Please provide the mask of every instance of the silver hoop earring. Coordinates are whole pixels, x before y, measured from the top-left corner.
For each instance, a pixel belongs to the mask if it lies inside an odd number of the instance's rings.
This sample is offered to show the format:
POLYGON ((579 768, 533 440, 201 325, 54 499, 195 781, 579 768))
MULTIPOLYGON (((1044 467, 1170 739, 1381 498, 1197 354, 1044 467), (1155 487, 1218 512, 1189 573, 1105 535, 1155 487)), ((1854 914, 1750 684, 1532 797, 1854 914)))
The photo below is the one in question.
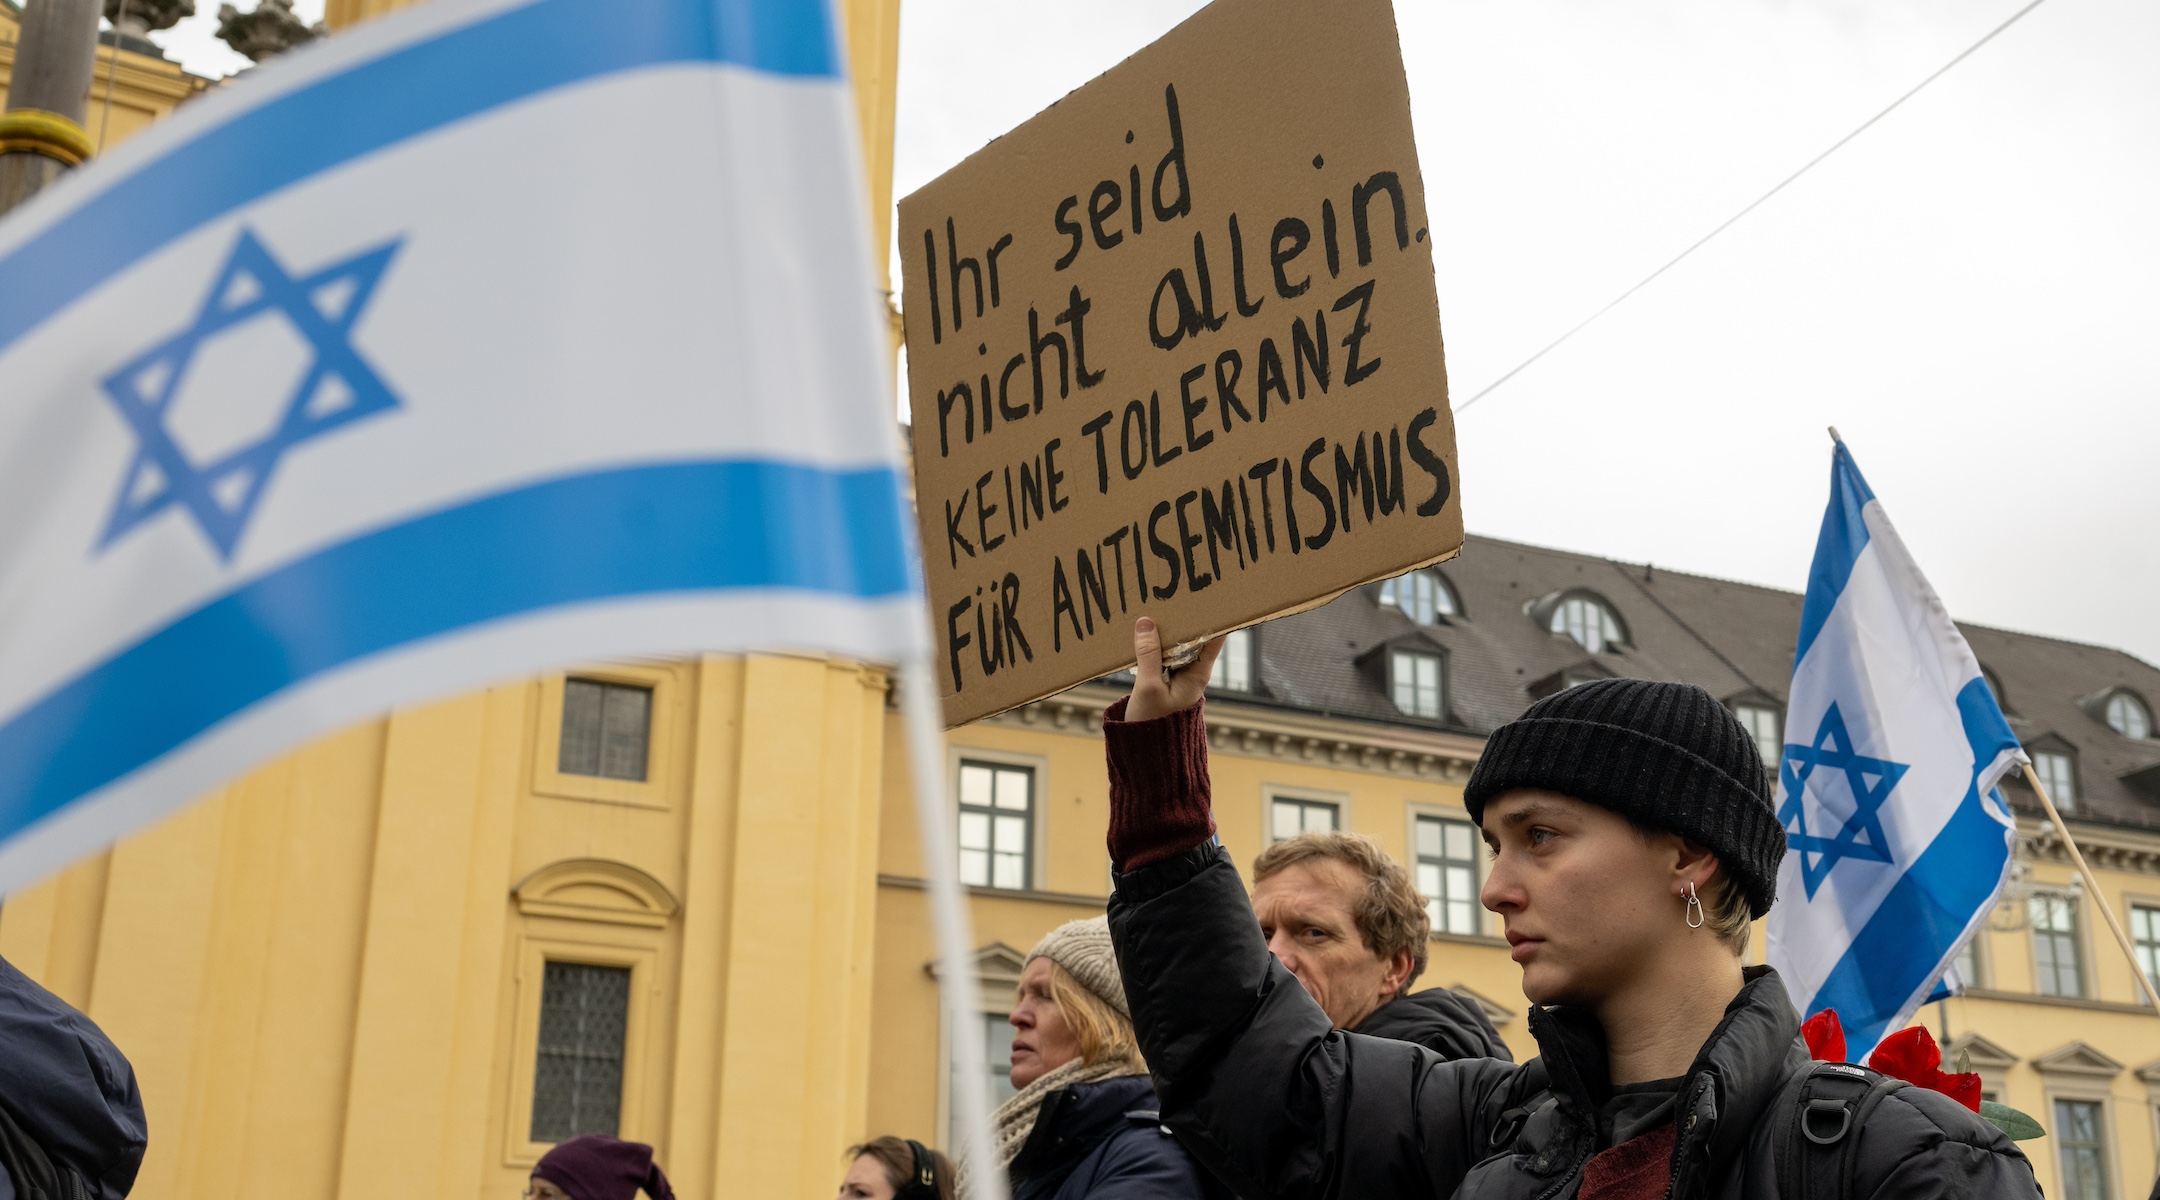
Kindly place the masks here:
POLYGON ((1693 882, 1686 883, 1687 891, 1685 897, 1686 904, 1685 919, 1689 928, 1696 929, 1703 927, 1705 920, 1704 913, 1693 882))

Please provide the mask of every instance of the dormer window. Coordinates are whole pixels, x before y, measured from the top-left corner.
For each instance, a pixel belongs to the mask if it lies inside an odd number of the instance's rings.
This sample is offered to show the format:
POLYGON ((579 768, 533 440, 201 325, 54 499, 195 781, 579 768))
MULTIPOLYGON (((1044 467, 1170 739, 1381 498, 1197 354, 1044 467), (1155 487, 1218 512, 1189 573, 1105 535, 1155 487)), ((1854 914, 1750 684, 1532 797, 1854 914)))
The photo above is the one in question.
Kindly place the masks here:
POLYGON ((2150 711, 2138 696, 2131 692, 2118 690, 2106 699, 2102 718, 2110 728, 2122 736, 2135 739, 2147 739, 2153 736, 2153 720, 2150 711))
POLYGON ((1432 625, 1441 617, 1459 615, 1459 606, 1451 589, 1435 570, 1420 569, 1383 582, 1380 587, 1379 602, 1380 606, 1396 608, 1418 625, 1432 625))
POLYGON ((1245 692, 1253 691, 1253 631, 1248 628, 1234 631, 1227 635, 1225 643, 1214 664, 1208 684, 1209 688, 1245 692))
POLYGON ((2066 814, 2076 811, 2079 799, 2074 757, 2066 751, 2058 749, 2035 749, 2030 754, 2034 772, 2059 810, 2066 814))
POLYGON ((1618 619, 1611 609, 1598 598, 1588 594, 1574 594, 1561 599, 1553 608, 1547 623, 1550 632, 1567 636, 1591 653, 1600 653, 1625 641, 1618 619))
POLYGON ((1437 654, 1408 649, 1394 649, 1389 652, 1388 669, 1391 696, 1396 707, 1406 715, 1431 719, 1440 719, 1444 708, 1444 675, 1442 657, 1437 654))
POLYGON ((1777 708, 1758 702, 1741 702, 1734 705, 1733 711, 1756 745, 1765 765, 1774 770, 1778 769, 1783 756, 1781 714, 1777 708))

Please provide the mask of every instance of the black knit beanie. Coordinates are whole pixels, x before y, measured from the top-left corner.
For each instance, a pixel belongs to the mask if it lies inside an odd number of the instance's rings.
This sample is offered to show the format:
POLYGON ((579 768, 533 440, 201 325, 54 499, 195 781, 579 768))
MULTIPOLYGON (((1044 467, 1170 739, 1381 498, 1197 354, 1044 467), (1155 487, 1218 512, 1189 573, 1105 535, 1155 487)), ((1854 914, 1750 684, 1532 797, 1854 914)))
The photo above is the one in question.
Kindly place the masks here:
POLYGON ((1723 704, 1695 685, 1611 678, 1582 684, 1543 699, 1491 735, 1465 789, 1464 801, 1473 821, 1480 822, 1487 802, 1515 789, 1539 789, 1586 801, 1617 812, 1644 826, 1676 833, 1711 850, 1744 891, 1753 917, 1761 917, 1774 902, 1779 866, 1786 850, 1786 835, 1776 816, 1767 776, 1755 741, 1723 704))

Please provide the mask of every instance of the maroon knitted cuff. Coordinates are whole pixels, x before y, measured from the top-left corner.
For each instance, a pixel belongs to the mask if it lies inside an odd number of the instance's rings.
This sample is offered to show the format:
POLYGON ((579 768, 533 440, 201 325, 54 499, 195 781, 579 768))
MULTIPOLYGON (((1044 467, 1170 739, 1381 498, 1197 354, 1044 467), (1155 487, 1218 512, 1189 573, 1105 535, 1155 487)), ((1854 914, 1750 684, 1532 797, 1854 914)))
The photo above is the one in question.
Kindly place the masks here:
POLYGON ((1214 836, 1206 735, 1201 703, 1149 721, 1125 722, 1127 699, 1119 699, 1105 711, 1103 723, 1110 790, 1109 854, 1118 872, 1130 871, 1182 854, 1214 836))

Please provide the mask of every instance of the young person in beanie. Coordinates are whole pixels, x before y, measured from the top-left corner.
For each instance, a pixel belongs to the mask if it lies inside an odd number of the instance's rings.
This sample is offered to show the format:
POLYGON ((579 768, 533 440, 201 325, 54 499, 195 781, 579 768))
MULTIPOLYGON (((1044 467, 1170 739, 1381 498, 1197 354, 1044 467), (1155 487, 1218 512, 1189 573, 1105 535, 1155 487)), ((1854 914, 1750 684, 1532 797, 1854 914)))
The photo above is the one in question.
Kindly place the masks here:
POLYGON ((654 1160, 651 1146, 601 1135, 579 1135, 553 1146, 535 1166, 525 1195, 527 1200, 633 1200, 641 1189, 652 1200, 675 1200, 670 1184, 654 1160))
MULTIPOLYGON (((992 1121, 1000 1163, 1007 1169, 1014 1200, 1194 1200, 1204 1194, 1201 1173, 1177 1141, 1162 1128, 1146 1065, 1140 1054, 1105 917, 1069 922, 1051 931, 1031 950, 1014 999, 1010 1081, 1020 1091, 995 1110, 992 1121)), ((962 1200, 975 1193, 963 1164, 959 1189, 962 1200)))
MULTIPOLYGON (((1202 1163, 1242 1195, 1280 1197, 1638 1200, 1775 1198, 1799 1134, 1778 1103, 1810 1073, 1797 1013, 1774 970, 1742 965, 1750 920, 1770 907, 1785 840, 1750 736, 1710 694, 1688 685, 1616 679, 1585 684, 1542 700, 1491 737, 1464 794, 1493 854, 1481 901, 1504 919, 1541 1056, 1521 1066, 1490 1060, 1446 1061, 1419 1046, 1340 1032, 1266 950, 1231 860, 1214 840, 1200 698, 1219 640, 1188 668, 1166 675, 1156 628, 1144 617, 1136 628, 1136 686, 1104 717, 1113 803, 1108 845, 1118 874, 1109 914, 1137 1030, 1158 1084, 1164 1120, 1202 1163)), ((1899 1085, 1861 1113, 1827 1193, 1862 1198, 2039 1196, 2029 1162, 2001 1132, 1944 1094, 1899 1085)))

